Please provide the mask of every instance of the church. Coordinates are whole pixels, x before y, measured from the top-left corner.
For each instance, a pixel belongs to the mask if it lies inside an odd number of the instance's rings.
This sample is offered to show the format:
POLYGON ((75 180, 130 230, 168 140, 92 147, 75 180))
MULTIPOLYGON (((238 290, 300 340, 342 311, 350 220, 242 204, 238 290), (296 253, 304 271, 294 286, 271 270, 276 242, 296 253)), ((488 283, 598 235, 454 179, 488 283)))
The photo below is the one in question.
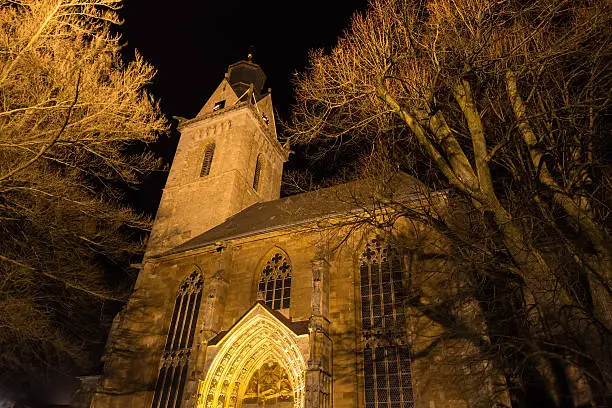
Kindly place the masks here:
POLYGON ((280 198, 283 165, 289 158, 289 147, 278 142, 271 93, 264 91, 265 73, 250 57, 229 66, 227 73, 195 118, 179 123, 180 138, 133 294, 123 311, 114 320, 104 359, 104 368, 89 406, 97 408, 165 408, 174 407, 223 408, 288 407, 303 408, 430 408, 477 407, 474 380, 485 395, 493 389, 492 380, 471 376, 468 366, 456 373, 449 359, 453 352, 470 353, 468 345, 450 344, 447 352, 419 353, 441 330, 430 321, 412 318, 405 299, 413 280, 436 287, 436 275, 446 268, 443 241, 425 226, 399 218, 394 225, 405 244, 399 245, 377 228, 371 219, 394 212, 375 203, 382 188, 389 198, 415 208, 431 204, 432 197, 443 204, 445 194, 425 193, 421 185, 407 174, 397 174, 384 185, 358 181, 296 195, 280 198))

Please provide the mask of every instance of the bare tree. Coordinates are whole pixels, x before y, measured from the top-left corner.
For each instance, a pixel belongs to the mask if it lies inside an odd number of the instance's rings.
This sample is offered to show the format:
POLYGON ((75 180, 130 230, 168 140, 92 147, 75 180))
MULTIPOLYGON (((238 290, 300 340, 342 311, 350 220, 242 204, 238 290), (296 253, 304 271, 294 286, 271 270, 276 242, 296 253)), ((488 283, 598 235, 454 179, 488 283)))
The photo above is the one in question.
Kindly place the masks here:
POLYGON ((61 361, 81 364, 90 363, 92 348, 100 347, 117 304, 126 298, 131 280, 130 258, 142 252, 142 236, 149 224, 147 219, 120 205, 122 188, 135 186, 141 176, 159 167, 151 154, 133 153, 145 151, 145 145, 166 129, 165 120, 145 90, 155 71, 138 56, 131 63, 123 60, 120 37, 113 33, 112 26, 120 23, 117 11, 121 5, 121 0, 21 0, 0 2, 0 242, 0 378, 18 373, 41 373, 61 361))
MULTIPOLYGON (((610 10, 608 2, 541 0, 531 2, 434 0, 430 1, 374 0, 365 15, 355 15, 350 28, 329 54, 315 50, 307 73, 297 77, 297 102, 289 128, 295 143, 358 143, 382 146, 394 166, 413 169, 425 183, 446 186, 463 206, 462 214, 477 214, 478 224, 461 229, 458 219, 428 218, 454 240, 455 250, 486 260, 475 276, 489 277, 482 288, 500 285, 519 297, 503 302, 516 325, 515 342, 523 342, 518 354, 545 378, 550 378, 551 399, 557 406, 571 406, 565 396, 568 372, 577 366, 588 380, 596 400, 602 406, 610 402, 612 387, 610 336, 612 330, 611 259, 608 229, 610 186, 605 144, 610 103, 610 10), (483 239, 473 240, 473 234, 478 232, 483 239)), ((527 403, 517 390, 513 396, 518 406, 527 403)), ((516 389, 530 385, 518 380, 516 389)), ((515 379, 506 376, 510 387, 515 379)))

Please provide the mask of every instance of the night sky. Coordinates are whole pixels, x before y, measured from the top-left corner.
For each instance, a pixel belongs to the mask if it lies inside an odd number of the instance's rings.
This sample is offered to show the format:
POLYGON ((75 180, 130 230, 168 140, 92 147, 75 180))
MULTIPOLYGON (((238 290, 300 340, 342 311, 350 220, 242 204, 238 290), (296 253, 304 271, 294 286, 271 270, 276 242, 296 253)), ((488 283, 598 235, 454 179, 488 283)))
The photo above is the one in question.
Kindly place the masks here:
MULTIPOLYGON (((352 14, 367 8, 367 0, 313 0, 306 2, 270 0, 251 1, 241 0, 196 1, 182 0, 167 1, 157 0, 125 0, 121 14, 125 22, 119 29, 126 44, 125 58, 133 58, 135 48, 159 71, 150 89, 155 99, 160 100, 162 111, 168 116, 194 117, 223 78, 229 64, 245 58, 251 46, 255 48, 254 61, 262 67, 267 76, 266 88, 271 88, 277 114, 284 119, 288 118, 293 97, 291 78, 296 71, 303 71, 306 65, 309 50, 319 48, 331 49, 348 25, 352 14)), ((145 179, 141 188, 127 193, 129 202, 139 210, 155 215, 167 173, 161 172, 145 179)), ((59 405, 69 400, 74 384, 69 376, 50 379, 50 385, 37 387, 37 397, 59 405)), ((171 160, 178 141, 178 133, 174 129, 151 148, 168 162, 171 160)), ((285 168, 305 166, 307 162, 299 151, 293 155, 285 168)), ((25 389, 28 395, 33 391, 25 389)))
MULTIPOLYGON (((313 0, 306 2, 275 0, 250 1, 244 0, 193 1, 187 0, 164 1, 160 0, 125 0, 122 16, 125 21, 120 30, 126 43, 125 55, 129 58, 133 57, 135 48, 150 63, 156 67, 158 73, 150 90, 167 116, 194 117, 223 78, 229 65, 247 57, 250 47, 254 47, 254 62, 258 63, 267 75, 265 88, 271 88, 273 100, 277 114, 283 119, 288 119, 293 98, 292 79, 294 73, 306 69, 309 50, 320 48, 330 49, 348 26, 352 13, 367 9, 367 0, 313 0)), ((139 190, 127 192, 128 201, 139 211, 152 215, 156 212, 167 172, 149 175, 143 182, 139 190)), ((294 147, 295 153, 285 165, 285 169, 302 169, 309 167, 317 174, 324 174, 327 170, 325 163, 311 163, 306 156, 306 148, 294 147)), ((153 150, 169 164, 173 157, 179 135, 176 130, 162 136, 159 142, 152 146, 153 150)), ((283 138, 283 128, 277 127, 279 138, 283 138)))
POLYGON ((261 65, 268 78, 266 86, 272 88, 273 101, 281 116, 286 117, 292 100, 291 77, 294 72, 303 70, 306 64, 309 49, 325 47, 329 49, 347 26, 353 11, 366 9, 367 0, 313 0, 305 2, 296 2, 289 0, 248 1, 244 0, 192 1, 185 0, 165 1, 126 0, 122 13, 125 20, 122 30, 130 53, 136 47, 158 70, 158 75, 152 88, 154 95, 161 99, 163 112, 171 116, 193 117, 223 78, 228 65, 246 57, 250 45, 255 47, 254 62, 261 65))

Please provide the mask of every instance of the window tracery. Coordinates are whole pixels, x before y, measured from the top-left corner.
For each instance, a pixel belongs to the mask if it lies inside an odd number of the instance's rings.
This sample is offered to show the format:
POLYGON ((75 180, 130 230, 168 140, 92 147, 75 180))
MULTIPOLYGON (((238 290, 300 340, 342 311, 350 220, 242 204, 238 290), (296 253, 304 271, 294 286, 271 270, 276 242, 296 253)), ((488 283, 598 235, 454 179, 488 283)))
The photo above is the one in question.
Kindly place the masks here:
POLYGON ((172 317, 156 385, 152 408, 169 408, 180 407, 181 403, 184 385, 186 381, 188 372, 188 365, 197 325, 198 312, 201 303, 203 284, 202 274, 198 271, 194 271, 187 277, 183 281, 179 287, 175 301, 172 317))
POLYGON ((275 310, 284 309, 289 308, 290 304, 292 270, 290 262, 286 256, 280 252, 276 252, 266 264, 262 271, 258 287, 258 296, 265 301, 266 305, 275 310))
POLYGON ((363 351, 364 367, 364 384, 366 408, 390 407, 395 408, 414 407, 412 388, 410 349, 407 339, 405 304, 406 297, 403 286, 403 268, 401 255, 397 249, 376 238, 367 243, 360 262, 362 339, 365 346, 363 351))

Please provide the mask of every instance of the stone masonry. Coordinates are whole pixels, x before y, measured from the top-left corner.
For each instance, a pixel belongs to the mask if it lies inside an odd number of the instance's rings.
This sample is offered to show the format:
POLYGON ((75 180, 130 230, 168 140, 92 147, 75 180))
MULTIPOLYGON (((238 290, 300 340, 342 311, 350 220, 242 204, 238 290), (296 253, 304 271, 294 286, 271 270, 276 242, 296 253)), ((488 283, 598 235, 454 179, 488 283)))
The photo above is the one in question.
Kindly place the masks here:
MULTIPOLYGON (((264 380, 248 392, 268 407, 365 408, 392 407, 378 400, 400 398, 377 391, 377 401, 370 400, 367 381, 374 374, 365 372, 364 349, 372 342, 364 337, 361 309, 365 303, 362 286, 364 247, 381 233, 365 224, 355 228, 359 213, 373 201, 372 185, 353 183, 279 199, 283 163, 288 159, 288 151, 277 141, 270 94, 261 92, 265 75, 250 59, 230 66, 229 72, 196 117, 180 124, 181 137, 135 288, 126 308, 116 317, 109 337, 102 375, 90 406, 95 408, 204 407, 220 408, 240 407, 254 374, 261 367, 276 367, 285 374, 284 383, 264 380), (277 279, 273 291, 266 291, 263 276, 274 268, 286 275, 277 279), (215 145, 209 174, 201 175, 205 150, 211 142, 215 145), (288 297, 288 306, 275 299, 288 297), (260 183, 253 183, 258 170, 260 183)), ((401 368, 402 390, 393 389, 395 365, 389 363, 386 381, 377 370, 377 390, 386 387, 402 396, 392 408, 409 407, 428 408, 477 406, 466 385, 471 382, 469 372, 449 373, 453 353, 472 353, 462 342, 448 343, 447 352, 424 356, 401 368)), ((414 279, 436 291, 436 277, 451 268, 444 260, 444 246, 439 237, 422 225, 402 219, 398 223, 407 249, 400 252, 402 285, 407 288, 414 279)), ((426 347, 426 338, 442 330, 433 321, 407 319, 402 331, 406 338, 385 340, 410 345, 413 356, 426 347)), ((399 175, 395 195, 415 206, 426 205, 416 182, 407 175, 399 175)), ((482 382, 484 393, 491 384, 482 382)))

